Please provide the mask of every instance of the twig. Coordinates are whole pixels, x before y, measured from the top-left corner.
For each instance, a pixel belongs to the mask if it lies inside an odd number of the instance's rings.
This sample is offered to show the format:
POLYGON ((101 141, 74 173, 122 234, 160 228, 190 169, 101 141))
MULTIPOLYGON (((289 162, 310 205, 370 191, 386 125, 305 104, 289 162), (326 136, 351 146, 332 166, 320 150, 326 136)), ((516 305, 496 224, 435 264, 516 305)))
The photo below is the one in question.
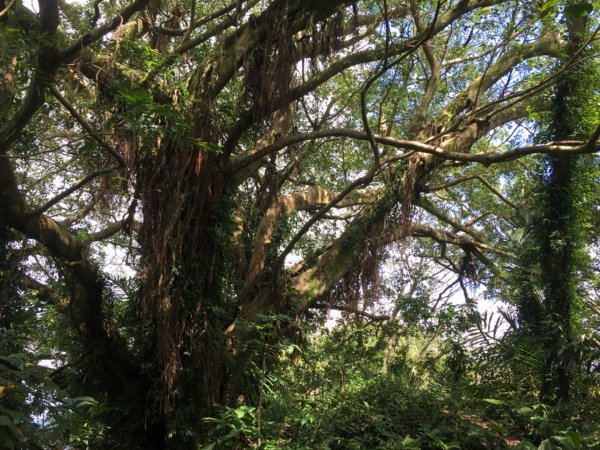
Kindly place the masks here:
POLYGON ((112 172, 112 171, 120 168, 119 166, 115 166, 107 169, 104 169, 93 172, 85 177, 75 184, 50 200, 43 205, 26 214, 26 217, 29 218, 37 216, 41 214, 53 206, 57 203, 82 187, 98 176, 112 172))
POLYGON ((100 137, 90 124, 78 113, 68 100, 65 99, 56 88, 55 86, 50 86, 49 88, 52 93, 57 99, 70 113, 77 121, 90 135, 95 140, 109 153, 115 158, 118 163, 120 168, 126 167, 126 162, 122 156, 100 137))
POLYGON ((0 18, 7 14, 10 9, 14 4, 16 0, 11 0, 9 4, 1 11, 0 12, 0 18))

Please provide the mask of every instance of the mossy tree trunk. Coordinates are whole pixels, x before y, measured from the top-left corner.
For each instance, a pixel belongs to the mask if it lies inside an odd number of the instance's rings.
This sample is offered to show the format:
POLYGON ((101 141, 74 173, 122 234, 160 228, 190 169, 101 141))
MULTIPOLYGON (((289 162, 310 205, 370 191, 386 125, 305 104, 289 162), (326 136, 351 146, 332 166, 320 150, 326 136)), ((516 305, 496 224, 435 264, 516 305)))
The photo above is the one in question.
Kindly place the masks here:
MULTIPOLYGON (((557 155, 546 158, 547 169, 543 177, 543 199, 544 211, 537 225, 541 231, 539 254, 543 292, 542 313, 535 315, 536 331, 540 333, 546 356, 542 366, 542 382, 540 390, 540 399, 547 404, 555 405, 569 400, 570 396, 573 371, 577 363, 573 339, 574 310, 578 300, 578 288, 581 282, 580 272, 583 264, 580 254, 586 243, 581 234, 585 214, 581 210, 582 185, 579 181, 585 169, 583 164, 586 157, 578 155, 557 155)), ((588 140, 594 130, 585 124, 590 112, 586 105, 593 92, 585 48, 586 17, 567 15, 568 46, 565 60, 571 61, 572 67, 560 74, 553 103, 550 137, 556 141, 579 140, 588 140)))

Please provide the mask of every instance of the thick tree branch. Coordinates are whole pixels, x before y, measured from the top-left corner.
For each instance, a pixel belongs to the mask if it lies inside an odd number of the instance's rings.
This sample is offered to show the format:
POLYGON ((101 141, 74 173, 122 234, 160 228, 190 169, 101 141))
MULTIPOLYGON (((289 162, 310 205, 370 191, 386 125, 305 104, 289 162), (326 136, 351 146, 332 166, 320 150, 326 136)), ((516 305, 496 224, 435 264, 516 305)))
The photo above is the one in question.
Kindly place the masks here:
POLYGON ((118 233, 128 226, 131 231, 139 232, 142 223, 135 221, 130 222, 128 218, 112 223, 108 225, 102 229, 96 232, 89 234, 89 239, 94 242, 102 241, 118 233))
POLYGON ((522 61, 533 57, 545 55, 549 56, 560 57, 564 51, 566 43, 560 37, 557 33, 550 32, 544 35, 534 42, 512 47, 505 53, 493 64, 488 69, 485 74, 479 77, 460 93, 442 112, 437 115, 436 123, 447 123, 463 111, 476 103, 476 97, 481 93, 486 91, 493 85, 512 68, 522 61))
POLYGON ((80 36, 72 45, 65 49, 58 52, 57 58, 59 62, 66 63, 71 62, 82 50, 91 44, 101 39, 108 34, 127 22, 133 15, 140 11, 148 5, 149 0, 136 0, 114 16, 103 25, 91 31, 80 36))
MULTIPOLYGON (((161 26, 155 28, 155 32, 168 35, 169 36, 183 36, 190 33, 192 31, 205 25, 209 22, 219 18, 234 10, 240 4, 240 0, 235 0, 223 7, 196 20, 192 19, 189 26, 184 28, 168 28, 161 26)), ((254 4, 257 2, 252 2, 250 3, 254 4)))
POLYGON ((25 274, 21 274, 20 281, 23 287, 34 291, 37 298, 46 303, 56 306, 63 314, 68 312, 69 299, 63 296, 43 283, 25 274))
MULTIPOLYGON (((331 202, 340 193, 329 191, 317 185, 304 191, 287 194, 280 198, 280 202, 285 211, 304 210, 310 210, 322 207, 331 202)), ((350 193, 331 207, 339 208, 343 208, 373 203, 378 198, 379 192, 373 189, 356 189, 350 193)))
POLYGON ((386 54, 390 57, 399 55, 417 47, 417 44, 422 42, 425 34, 435 35, 444 29, 464 15, 476 9, 486 7, 501 2, 498 0, 469 0, 460 2, 450 10, 440 16, 432 28, 427 30, 408 40, 390 45, 387 49, 384 47, 354 53, 330 64, 325 70, 320 71, 304 83, 293 90, 290 94, 291 98, 295 100, 309 93, 342 71, 350 67, 361 64, 382 59, 386 54))
MULTIPOLYGON (((492 152, 472 154, 448 150, 444 148, 415 141, 398 139, 388 136, 374 135, 374 140, 379 143, 407 151, 414 151, 434 156, 444 160, 481 163, 486 166, 493 164, 517 159, 524 156, 541 153, 554 155, 563 154, 579 154, 594 153, 600 150, 600 142, 591 145, 587 142, 569 142, 568 144, 554 143, 539 145, 526 146, 502 152, 492 152)), ((292 135, 243 158, 234 158, 226 168, 227 173, 232 174, 261 159, 290 145, 306 141, 332 137, 345 137, 360 140, 368 140, 366 133, 352 129, 342 128, 333 128, 292 135)), ((451 146, 456 147, 456 140, 452 140, 451 146)), ((478 137, 476 133, 471 143, 478 137)))
MULTIPOLYGON (((430 76, 427 79, 425 91, 417 108, 409 127, 409 129, 414 137, 424 120, 426 112, 437 90, 441 74, 441 65, 433 50, 427 41, 423 41, 422 48, 428 62, 431 72, 430 76)), ((418 34, 425 33, 426 29, 421 18, 415 1, 411 0, 410 5, 411 13, 413 17, 418 34)))
POLYGON ((308 220, 293 237, 278 257, 274 264, 277 270, 282 267, 286 257, 293 249, 298 241, 307 233, 314 223, 315 223, 325 215, 329 210, 335 206, 359 186, 363 185, 370 182, 376 174, 378 167, 375 166, 371 169, 363 176, 357 179, 334 197, 308 220))
POLYGON ((45 98, 44 89, 52 75, 46 72, 42 73, 38 70, 33 77, 24 100, 20 107, 17 111, 4 125, 0 127, 0 157, 7 154, 10 147, 16 140, 23 129, 38 110, 43 105, 45 98))
MULTIPOLYGON (((208 59, 195 70, 190 79, 190 86, 195 99, 208 107, 211 103, 230 81, 242 64, 247 55, 260 43, 264 41, 271 28, 273 17, 284 16, 288 24, 288 33, 293 34, 306 28, 310 20, 317 22, 326 18, 332 14, 337 7, 350 3, 352 0, 331 0, 326 3, 297 0, 287 1, 277 0, 272 3, 258 16, 240 26, 231 37, 222 41, 222 45, 214 53, 213 57, 208 59)), ((224 145, 224 152, 228 153, 234 146, 224 145)), ((198 120, 202 120, 204 113, 200 109, 198 120)))
MULTIPOLYGON (((491 252, 506 257, 515 258, 516 255, 497 246, 483 243, 469 236, 458 235, 454 233, 448 232, 443 230, 435 229, 426 225, 412 223, 410 232, 411 236, 420 237, 428 237, 440 243, 452 244, 460 246, 471 246, 481 250, 491 252)), ((391 238, 400 237, 399 231, 390 234, 391 238)))

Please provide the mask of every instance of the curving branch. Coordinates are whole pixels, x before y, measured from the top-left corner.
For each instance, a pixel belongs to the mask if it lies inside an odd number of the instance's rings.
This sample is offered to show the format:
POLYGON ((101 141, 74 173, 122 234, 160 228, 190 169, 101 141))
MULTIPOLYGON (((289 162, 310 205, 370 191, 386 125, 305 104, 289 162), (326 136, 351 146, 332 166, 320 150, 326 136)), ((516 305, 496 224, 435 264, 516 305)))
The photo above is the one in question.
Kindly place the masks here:
MULTIPOLYGON (((458 151, 449 150, 443 147, 426 144, 419 141, 397 139, 390 136, 374 135, 374 140, 378 143, 406 151, 413 151, 434 156, 442 160, 447 160, 478 163, 488 166, 492 164, 513 160, 524 156, 541 153, 554 155, 563 154, 579 154, 594 153, 600 151, 600 142, 591 140, 587 142, 578 141, 558 142, 553 142, 541 145, 526 146, 502 152, 492 152, 471 154, 458 151)), ((334 137, 343 137, 366 141, 368 138, 367 133, 347 128, 333 128, 292 135, 257 151, 249 155, 245 155, 240 158, 233 158, 225 169, 227 173, 234 174, 248 165, 257 161, 288 146, 306 141, 334 137)), ((482 131, 473 136, 472 143, 478 138, 482 131)), ((452 140, 451 146, 456 148, 456 140, 452 140)), ((504 119, 513 120, 513 117, 505 118, 504 119)), ((404 154, 397 157, 408 156, 404 154)))
POLYGON ((89 238, 92 242, 96 242, 104 240, 120 232, 128 227, 128 229, 138 233, 141 228, 141 223, 136 221, 130 221, 127 217, 125 219, 112 223, 100 230, 89 234, 89 238))

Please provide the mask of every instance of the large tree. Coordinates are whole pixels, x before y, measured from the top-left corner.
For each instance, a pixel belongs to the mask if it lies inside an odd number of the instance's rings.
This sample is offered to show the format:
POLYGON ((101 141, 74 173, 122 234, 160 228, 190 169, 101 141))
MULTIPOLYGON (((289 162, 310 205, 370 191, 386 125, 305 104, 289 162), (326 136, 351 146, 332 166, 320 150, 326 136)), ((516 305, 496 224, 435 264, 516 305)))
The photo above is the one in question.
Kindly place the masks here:
POLYGON ((63 383, 74 393, 91 394, 104 402, 111 446, 151 448, 194 446, 203 439, 205 418, 214 405, 235 403, 248 384, 243 380, 258 322, 277 321, 282 333, 293 333, 293 324, 337 287, 352 285, 368 298, 376 284, 372 267, 384 259, 383 247, 410 237, 431 239, 458 275, 476 278, 476 260, 501 277, 497 256, 514 256, 502 244, 502 228, 510 228, 502 208, 522 209, 511 173, 524 168, 511 162, 533 154, 566 155, 597 152, 598 131, 580 140, 518 146, 528 136, 524 125, 552 107, 548 91, 561 72, 569 71, 578 60, 563 57, 569 45, 559 28, 541 26, 539 5, 523 1, 469 0, 439 2, 255 0, 211 3, 156 1, 83 5, 41 0, 37 15, 18 2, 0 3, 1 34, 0 223, 4 254, 19 254, 10 274, 16 297, 28 290, 66 317, 73 342, 65 359, 63 383), (460 189, 476 182, 480 198, 467 202, 460 189), (122 281, 121 265, 133 273, 134 286, 122 281))

